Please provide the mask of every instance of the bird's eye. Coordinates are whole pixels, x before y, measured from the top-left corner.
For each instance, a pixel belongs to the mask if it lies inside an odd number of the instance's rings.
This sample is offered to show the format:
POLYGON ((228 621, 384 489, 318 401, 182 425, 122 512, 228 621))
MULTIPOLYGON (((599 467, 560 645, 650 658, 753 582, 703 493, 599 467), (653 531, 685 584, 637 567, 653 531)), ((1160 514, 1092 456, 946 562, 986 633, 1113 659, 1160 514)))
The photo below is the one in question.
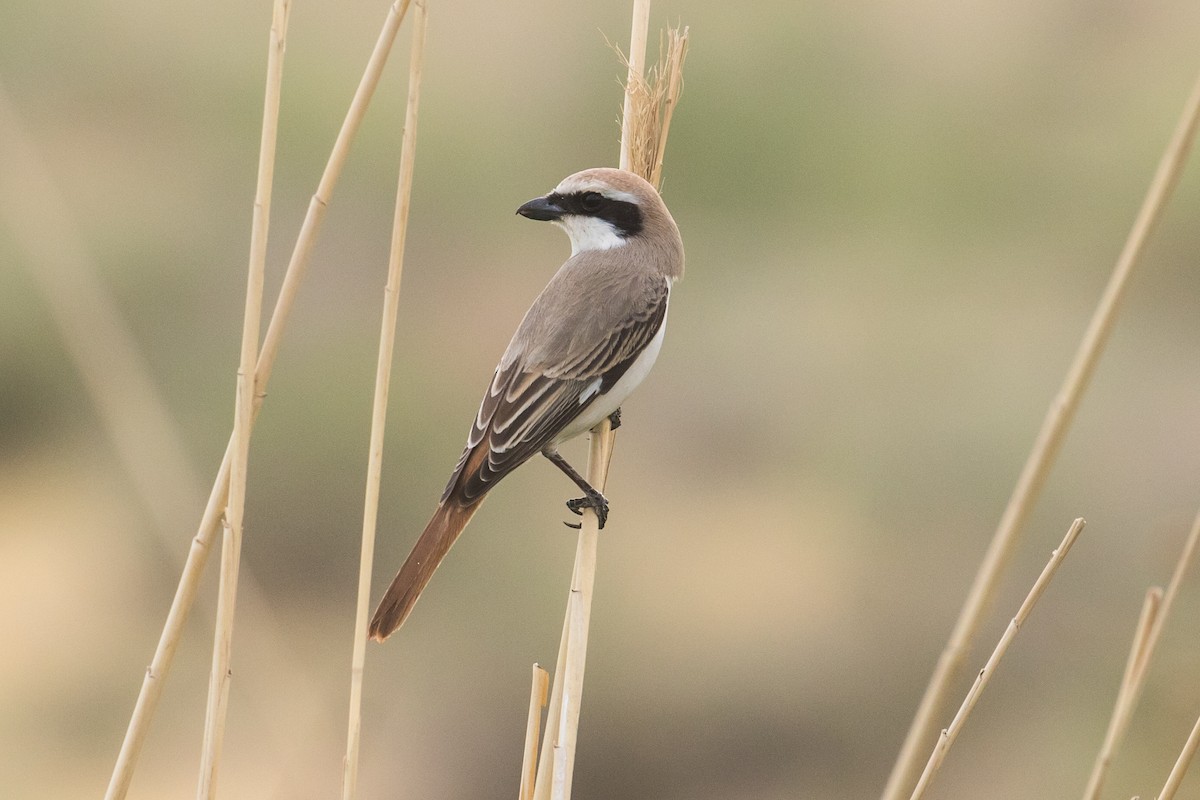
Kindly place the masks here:
POLYGON ((580 198, 580 205, 583 210, 587 212, 594 212, 600 209, 603 203, 603 197, 600 193, 594 192, 585 192, 580 198))

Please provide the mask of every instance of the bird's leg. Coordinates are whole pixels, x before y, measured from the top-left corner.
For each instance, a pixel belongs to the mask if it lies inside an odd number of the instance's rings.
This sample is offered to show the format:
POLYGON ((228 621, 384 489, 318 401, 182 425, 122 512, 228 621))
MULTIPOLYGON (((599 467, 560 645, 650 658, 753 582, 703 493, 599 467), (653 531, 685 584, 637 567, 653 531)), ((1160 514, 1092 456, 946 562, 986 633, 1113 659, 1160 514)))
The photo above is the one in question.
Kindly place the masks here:
POLYGON ((621 416, 621 410, 619 407, 609 415, 609 419, 611 427, 614 431, 620 427, 622 423, 621 416))
MULTIPOLYGON (((562 471, 585 493, 585 497, 569 500, 566 504, 569 510, 581 515, 584 508, 593 508, 597 515, 600 529, 604 528, 608 514, 608 501, 600 492, 595 489, 552 447, 548 446, 542 450, 542 454, 562 471)), ((581 524, 564 523, 568 527, 579 529, 581 524)))

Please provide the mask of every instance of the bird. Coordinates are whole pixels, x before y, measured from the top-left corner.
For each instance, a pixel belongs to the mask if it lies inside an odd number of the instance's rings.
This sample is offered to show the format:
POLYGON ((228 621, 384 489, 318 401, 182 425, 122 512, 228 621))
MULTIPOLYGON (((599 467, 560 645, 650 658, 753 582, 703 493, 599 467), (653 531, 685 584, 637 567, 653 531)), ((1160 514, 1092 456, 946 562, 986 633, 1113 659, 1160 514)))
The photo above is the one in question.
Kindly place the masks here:
POLYGON ((678 227, 655 187, 631 171, 593 167, 566 177, 553 190, 520 206, 515 213, 532 220, 548 221, 563 229, 570 239, 571 253, 527 311, 499 362, 469 432, 467 442, 432 517, 377 607, 368 630, 371 638, 382 642, 404 623, 436 569, 491 490, 507 474, 539 453, 565 473, 585 495, 566 504, 576 515, 593 508, 602 529, 608 517, 608 501, 557 452, 560 444, 594 428, 608 416, 619 425, 619 407, 650 370, 661 349, 672 285, 684 272, 684 249, 678 227))

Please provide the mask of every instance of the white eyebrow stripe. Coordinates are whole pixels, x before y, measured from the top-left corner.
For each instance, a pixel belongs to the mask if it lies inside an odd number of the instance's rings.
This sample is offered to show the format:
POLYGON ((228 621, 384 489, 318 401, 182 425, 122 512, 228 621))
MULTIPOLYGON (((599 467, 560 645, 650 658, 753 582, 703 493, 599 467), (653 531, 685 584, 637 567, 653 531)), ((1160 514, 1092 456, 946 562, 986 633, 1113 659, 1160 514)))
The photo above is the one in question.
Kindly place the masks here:
POLYGON ((553 190, 560 194, 572 194, 593 191, 615 200, 627 202, 639 205, 639 200, 634 194, 617 189, 606 183, 595 180, 566 179, 553 190))

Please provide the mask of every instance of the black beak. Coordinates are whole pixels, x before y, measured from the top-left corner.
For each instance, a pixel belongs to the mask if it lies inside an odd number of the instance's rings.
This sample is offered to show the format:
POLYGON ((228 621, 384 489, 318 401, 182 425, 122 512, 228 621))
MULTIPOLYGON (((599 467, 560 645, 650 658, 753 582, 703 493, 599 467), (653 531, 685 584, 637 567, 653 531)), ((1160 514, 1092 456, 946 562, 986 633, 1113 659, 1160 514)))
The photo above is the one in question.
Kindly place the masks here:
POLYGON ((517 209, 516 213, 531 219, 541 221, 550 221, 559 219, 567 213, 564 208, 548 196, 547 196, 536 198, 526 203, 517 209))

